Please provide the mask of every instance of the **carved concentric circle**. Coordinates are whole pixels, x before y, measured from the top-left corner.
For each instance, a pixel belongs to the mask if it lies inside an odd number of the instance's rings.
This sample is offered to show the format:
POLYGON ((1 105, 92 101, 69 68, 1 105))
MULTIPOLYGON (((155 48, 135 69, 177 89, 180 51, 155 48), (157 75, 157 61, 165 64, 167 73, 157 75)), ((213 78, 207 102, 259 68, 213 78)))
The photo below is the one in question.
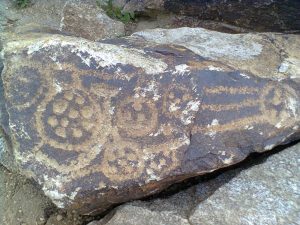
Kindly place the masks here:
POLYGON ((38 114, 37 120, 38 130, 46 143, 51 145, 52 147, 78 151, 84 151, 84 147, 88 151, 88 145, 94 143, 101 143, 101 141, 98 137, 100 132, 103 128, 102 125, 106 119, 99 106, 95 100, 93 99, 91 94, 88 94, 80 90, 64 90, 56 95, 45 104, 45 109, 42 113, 38 114))
POLYGON ((120 140, 114 144, 109 144, 105 147, 104 152, 104 158, 102 166, 102 172, 113 181, 122 181, 126 180, 135 179, 141 176, 145 166, 142 157, 141 147, 137 143, 125 142, 120 140))
POLYGON ((8 84, 7 91, 8 91, 7 98, 8 100, 15 108, 20 110, 31 107, 34 104, 40 99, 44 91, 43 81, 40 72, 35 68, 26 67, 22 67, 14 72, 12 74, 10 79, 14 81, 8 84))
POLYGON ((156 130, 158 123, 158 113, 157 108, 154 101, 150 99, 144 98, 136 98, 130 97, 124 100, 117 108, 116 115, 116 124, 119 130, 120 135, 122 136, 135 138, 136 137, 142 137, 148 135, 156 130))

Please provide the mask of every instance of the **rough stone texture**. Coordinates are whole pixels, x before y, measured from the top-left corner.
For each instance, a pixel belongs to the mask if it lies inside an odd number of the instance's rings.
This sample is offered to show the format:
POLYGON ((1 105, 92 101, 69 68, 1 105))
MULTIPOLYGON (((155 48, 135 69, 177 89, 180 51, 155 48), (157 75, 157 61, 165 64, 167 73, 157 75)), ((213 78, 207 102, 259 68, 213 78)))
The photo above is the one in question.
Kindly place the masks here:
POLYGON ((9 129, 16 159, 22 172, 33 178, 42 185, 44 191, 59 207, 77 210, 84 214, 94 214, 105 210, 114 204, 138 198, 158 192, 173 183, 240 162, 252 152, 258 152, 270 150, 277 145, 283 144, 299 138, 299 85, 293 77, 280 80, 255 77, 251 72, 240 69, 233 59, 240 57, 243 62, 259 63, 253 60, 264 55, 265 43, 268 50, 268 38, 263 42, 253 40, 252 44, 246 44, 241 50, 233 44, 233 49, 223 46, 226 51, 221 51, 228 59, 221 60, 220 51, 213 51, 214 57, 219 57, 219 61, 211 60, 207 52, 193 52, 181 46, 151 43, 138 37, 109 40, 97 43, 77 38, 55 35, 30 34, 5 44, 4 52, 5 61, 3 75, 4 93, 7 111, 9 115, 9 124, 5 129, 9 129), (231 59, 233 63, 229 66, 226 61, 231 59))
POLYGON ((37 28, 41 31, 43 28, 48 31, 54 30, 58 31, 60 27, 60 23, 62 16, 62 11, 65 4, 67 0, 53 0, 49 1, 45 0, 33 0, 29 7, 22 9, 17 9, 14 3, 16 1, 5 0, 1 0, 0 9, 0 31, 5 30, 10 30, 14 32, 20 32, 26 30, 36 30, 37 28))
POLYGON ((213 20, 226 22, 235 25, 259 31, 300 31, 300 1, 288 0, 284 1, 280 0, 242 0, 238 1, 234 0, 165 0, 113 0, 115 5, 122 8, 125 11, 133 11, 139 14, 143 14, 149 16, 155 16, 161 14, 161 12, 167 12, 196 17, 203 20, 213 20))
POLYGON ((190 218, 191 223, 196 225, 205 224, 209 225, 222 224, 264 224, 268 225, 281 224, 300 224, 300 184, 299 180, 300 168, 300 146, 298 145, 268 159, 265 163, 256 166, 248 170, 242 171, 238 176, 233 178, 229 183, 219 188, 211 197, 207 199, 198 206, 193 214, 190 218))
POLYGON ((228 65, 243 71, 247 71, 261 77, 276 79, 284 79, 288 77, 300 82, 300 39, 298 35, 289 35, 270 33, 255 34, 251 33, 243 34, 229 34, 217 32, 199 28, 179 28, 177 29, 156 29, 143 31, 135 33, 134 36, 141 37, 146 41, 150 41, 159 44, 171 44, 184 46, 196 54, 203 56, 211 60, 220 61, 228 65))
POLYGON ((266 161, 256 165, 252 162, 239 168, 230 170, 213 179, 202 181, 196 185, 184 191, 182 191, 170 197, 152 200, 143 202, 139 201, 133 202, 119 207, 113 212, 100 221, 94 221, 88 225, 120 225, 124 224, 129 225, 141 224, 162 225, 178 225, 182 224, 195 225, 238 225, 242 224, 249 225, 260 224, 273 225, 300 224, 300 202, 299 198, 300 190, 299 174, 300 170, 300 163, 299 159, 300 151, 300 145, 298 144, 271 156, 266 161))
POLYGON ((47 217, 47 210, 53 207, 50 200, 43 195, 42 191, 36 188, 30 181, 26 180, 26 178, 8 171, 0 165, 0 225, 18 225, 22 224, 35 225, 35 224, 40 225, 45 224, 47 217))
POLYGON ((78 1, 70 1, 64 6, 63 15, 61 22, 61 30, 69 33, 75 36, 83 37, 92 40, 97 41, 105 38, 109 38, 121 36, 124 36, 125 34, 124 24, 122 22, 114 20, 107 16, 105 12, 100 8, 96 6, 96 1, 93 1, 94 4, 76 0, 78 1))
MULTIPOLYGON (((0 9, 0 31, 8 31, 16 33, 35 32, 58 33, 62 33, 87 38, 93 40, 98 40, 106 38, 110 38, 124 35, 124 24, 118 21, 116 21, 108 17, 103 10, 96 5, 96 1, 92 0, 53 0, 49 1, 45 0, 34 0, 30 6, 23 9, 17 9, 13 1, 7 0, 1 0, 0 9)), ((2 34, 0 36, 1 39, 2 34)))
POLYGON ((106 223, 104 221, 100 223, 98 222, 92 222, 88 225, 97 225, 101 224, 112 225, 168 225, 190 225, 187 219, 182 218, 182 217, 171 212, 165 211, 153 211, 147 208, 136 206, 130 204, 123 207, 119 207, 111 219, 106 223))

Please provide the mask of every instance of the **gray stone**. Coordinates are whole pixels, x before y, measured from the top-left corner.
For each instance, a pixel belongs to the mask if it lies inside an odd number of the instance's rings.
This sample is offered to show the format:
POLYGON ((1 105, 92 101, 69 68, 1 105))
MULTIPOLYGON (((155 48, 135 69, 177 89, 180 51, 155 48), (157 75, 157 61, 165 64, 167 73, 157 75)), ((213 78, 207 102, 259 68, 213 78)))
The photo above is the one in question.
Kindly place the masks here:
POLYGON ((135 206, 134 204, 130 204, 123 206, 119 207, 117 211, 116 211, 111 219, 107 222, 104 221, 100 222, 92 222, 88 225, 97 225, 101 224, 112 225, 169 225, 190 225, 187 219, 183 218, 179 215, 175 214, 174 212, 162 211, 154 211, 148 208, 139 206, 135 206))
POLYGON ((7 31, 15 33, 37 32, 54 33, 67 33, 71 35, 87 38, 94 41, 106 38, 110 38, 124 35, 124 25, 122 22, 114 20, 107 16, 105 12, 96 5, 96 1, 92 0, 87 0, 83 1, 77 0, 54 0, 48 1, 44 0, 32 1, 32 4, 28 7, 21 9, 17 9, 13 1, 7 0, 1 0, 0 9, 0 31, 7 31))
POLYGON ((83 37, 91 40, 96 41, 106 38, 110 38, 117 37, 125 35, 125 30, 124 25, 122 22, 114 20, 107 16, 105 12, 100 8, 96 5, 96 1, 90 2, 78 1, 74 0, 66 3, 65 7, 64 5, 63 15, 60 26, 62 31, 67 32, 75 36, 83 37))
POLYGON ((300 13, 299 11, 300 5, 299 1, 291 0, 282 1, 280 0, 251 0, 253 1, 242 0, 238 1, 234 0, 213 0, 191 0, 187 1, 179 0, 113 0, 114 4, 125 11, 132 11, 146 16, 154 17, 162 13, 171 13, 190 16, 203 20, 209 20, 222 21, 230 24, 252 29, 259 31, 300 31, 300 13))
POLYGON ((239 69, 245 72, 245 76, 249 72, 258 76, 268 78, 281 80, 289 77, 299 82, 300 80, 300 40, 298 35, 289 35, 272 33, 264 34, 255 34, 251 33, 243 34, 229 34, 198 28, 190 28, 184 27, 175 29, 159 29, 147 30, 134 33, 133 36, 142 37, 144 40, 158 44, 171 44, 184 46, 195 53, 215 61, 220 61, 228 65, 239 69))
POLYGON ((270 157, 263 163, 243 171, 227 183, 218 189, 214 194, 204 201, 199 204, 190 218, 191 224, 196 225, 200 225, 204 224, 211 225, 221 224, 228 225, 237 225, 241 224, 250 225, 256 224, 275 225, 300 224, 300 159, 300 146, 299 144, 270 157))

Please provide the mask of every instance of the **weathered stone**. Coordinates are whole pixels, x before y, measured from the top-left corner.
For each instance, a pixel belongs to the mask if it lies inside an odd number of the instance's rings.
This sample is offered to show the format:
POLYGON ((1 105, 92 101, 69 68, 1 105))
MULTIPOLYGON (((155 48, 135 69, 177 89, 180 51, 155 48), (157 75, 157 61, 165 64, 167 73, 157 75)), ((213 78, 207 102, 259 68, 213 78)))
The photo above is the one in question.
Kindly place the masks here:
MULTIPOLYGON (((299 193, 300 188, 299 177, 300 160, 299 162, 300 146, 299 144, 283 151, 271 156, 260 164, 258 164, 254 161, 250 161, 240 167, 225 172, 215 178, 201 180, 198 184, 167 198, 160 198, 148 201, 138 201, 126 204, 115 209, 112 213, 107 215, 104 219, 90 223, 89 225, 121 225, 147 224, 148 221, 155 221, 154 225, 178 225, 183 223, 181 221, 189 222, 183 224, 195 225, 210 224, 238 225, 243 224, 263 224, 270 225, 299 224, 299 214, 300 210, 299 193)), ((261 161, 263 156, 259 156, 261 161)))
POLYGON ((300 193, 300 184, 299 179, 300 169, 300 163, 299 159, 300 151, 299 143, 297 146, 287 149, 282 152, 271 157, 261 164, 247 170, 243 171, 226 184, 218 189, 214 194, 197 206, 190 218, 191 224, 196 225, 205 224, 209 225, 220 224, 228 225, 249 224, 264 224, 269 225, 300 224, 300 201, 299 197, 300 193))
POLYGON ((163 12, 167 12, 184 15, 196 17, 203 20, 209 20, 224 21, 228 23, 258 31, 296 31, 300 32, 300 2, 292 0, 283 1, 281 0, 243 0, 239 1, 233 0, 213 0, 215 1, 207 0, 113 0, 114 4, 126 11, 133 11, 139 14, 150 16, 155 16, 163 12))
POLYGON ((107 16, 105 12, 100 8, 96 6, 96 1, 90 2, 78 1, 74 0, 68 2, 64 7, 62 20, 61 21, 61 30, 69 33, 75 36, 83 37, 92 40, 97 41, 105 38, 109 38, 121 36, 124 36, 125 34, 124 24, 122 22, 114 20, 107 16))
POLYGON ((102 224, 111 225, 167 225, 190 225, 187 219, 182 218, 180 215, 174 214, 172 212, 164 211, 155 211, 145 207, 137 206, 130 204, 123 206, 118 208, 118 209, 110 220, 106 222, 105 221, 97 222, 92 222, 87 225, 98 225, 102 224))
MULTIPOLYGON (((138 37, 110 40, 97 43, 81 39, 57 35, 34 34, 6 44, 4 50, 5 62, 3 76, 4 91, 6 106, 9 116, 9 127, 16 159, 22 172, 32 177, 41 184, 46 194, 60 207, 73 209, 85 214, 92 214, 103 211, 114 204, 138 198, 158 192, 171 184, 193 176, 210 172, 239 162, 252 152, 270 151, 276 145, 284 144, 299 138, 300 113, 299 104, 299 83, 289 78, 280 81, 256 77, 248 71, 240 72, 238 66, 229 66, 221 61, 213 61, 206 55, 197 54, 181 46, 157 44, 145 41, 138 37)), ((243 54, 235 48, 228 56, 240 57, 242 61, 250 60, 264 52, 264 45, 253 43, 250 47, 246 46, 243 54)), ((224 45, 228 53, 231 49, 224 45)))
POLYGON ((134 36, 140 37, 147 41, 155 42, 157 44, 171 44, 184 46, 195 53, 211 60, 220 61, 226 64, 242 71, 249 72, 261 77, 281 80, 289 77, 298 82, 300 81, 300 40, 298 35, 289 35, 270 33, 255 34, 251 33, 243 34, 229 34, 217 32, 199 28, 180 28, 176 29, 156 29, 143 31, 135 33, 134 36))
POLYGON ((14 1, 8 0, 2 0, 0 6, 0 39, 2 35, 2 31, 10 31, 16 33, 33 32, 62 33, 86 38, 92 40, 98 40, 106 38, 110 38, 124 35, 124 25, 122 22, 114 20, 107 16, 103 10, 97 6, 95 0, 59 0, 43 1, 45 0, 32 1, 33 4, 23 9, 19 9, 15 7, 14 1))
POLYGON ((33 183, 28 180, 23 176, 10 172, 1 166, 0 167, 0 225, 16 225, 25 224, 32 225, 34 224, 41 225, 45 223, 47 219, 47 212, 54 207, 50 200, 45 196, 44 196, 42 191, 36 187, 33 183))

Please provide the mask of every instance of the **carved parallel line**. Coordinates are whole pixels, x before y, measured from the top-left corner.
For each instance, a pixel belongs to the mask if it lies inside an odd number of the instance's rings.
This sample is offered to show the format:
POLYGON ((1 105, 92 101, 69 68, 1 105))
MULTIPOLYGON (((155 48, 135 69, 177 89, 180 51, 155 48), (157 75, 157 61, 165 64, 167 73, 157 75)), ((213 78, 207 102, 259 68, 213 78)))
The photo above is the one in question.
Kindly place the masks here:
POLYGON ((233 87, 219 86, 215 86, 217 87, 207 88, 209 87, 204 88, 205 93, 208 94, 234 94, 232 95, 239 94, 254 94, 259 93, 260 90, 256 88, 246 87, 239 87, 237 88, 233 87))
POLYGON ((216 132, 221 132, 234 130, 238 130, 248 125, 263 124, 270 124, 270 119, 265 115, 254 115, 256 116, 252 116, 240 119, 235 120, 229 123, 216 125, 215 126, 201 127, 194 127, 193 130, 194 133, 211 131, 216 132))
POLYGON ((260 102, 260 100, 245 100, 236 104, 202 104, 201 107, 202 110, 206 110, 219 112, 222 111, 237 110, 248 107, 251 107, 258 106, 260 102))

